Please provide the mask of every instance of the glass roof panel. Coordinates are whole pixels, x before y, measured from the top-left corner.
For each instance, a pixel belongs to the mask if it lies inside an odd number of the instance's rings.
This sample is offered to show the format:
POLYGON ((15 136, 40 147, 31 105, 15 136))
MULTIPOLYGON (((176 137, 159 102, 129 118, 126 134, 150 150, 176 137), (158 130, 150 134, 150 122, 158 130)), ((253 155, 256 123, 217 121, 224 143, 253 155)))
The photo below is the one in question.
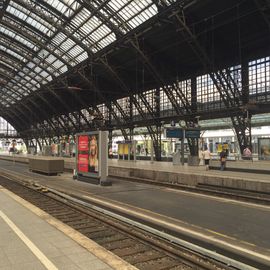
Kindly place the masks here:
POLYGON ((15 53, 15 52, 19 55, 23 56, 27 56, 29 53, 28 51, 24 49, 24 51, 20 45, 15 43, 3 36, 1 36, 0 39, 0 44, 5 47, 8 48, 12 48, 11 52, 15 53))
POLYGON ((87 59, 88 58, 88 54, 85 52, 81 54, 76 57, 76 59, 79 63, 87 59))
POLYGON ((33 50, 36 50, 36 45, 31 42, 30 40, 25 38, 26 37, 21 36, 19 32, 17 33, 16 33, 12 30, 6 28, 5 26, 1 25, 0 30, 0 32, 10 37, 11 38, 16 40, 29 48, 33 50))
POLYGON ((50 5, 57 10, 69 17, 73 15, 76 10, 80 7, 80 4, 75 0, 61 0, 63 1, 55 0, 47 0, 46 3, 50 5))
POLYGON ((76 37, 80 38, 80 39, 83 43, 84 44, 88 46, 93 47, 97 50, 98 50, 104 47, 112 42, 116 39, 114 34, 110 28, 104 24, 102 22, 97 16, 93 16, 90 11, 85 8, 83 8, 69 25, 69 30, 70 28, 72 32, 76 31, 76 37), (108 40, 107 36, 109 35, 111 36, 108 40), (100 42, 98 41, 102 41, 102 45, 98 43, 100 42), (102 39, 106 39, 103 42, 102 39))
POLYGON ((63 65, 65 66, 63 66, 58 70, 62 73, 65 73, 68 69, 67 70, 67 66, 63 65))
POLYGON ((112 33, 110 34, 104 38, 99 41, 99 43, 98 43, 101 48, 103 48, 110 44, 111 43, 116 40, 115 35, 112 33))
POLYGON ((0 68, 0 73, 9 76, 7 77, 12 77, 13 73, 12 75, 12 72, 6 69, 4 69, 1 65, 0 68))
POLYGON ((63 66, 63 62, 59 61, 61 60, 57 60, 55 61, 54 61, 52 65, 53 65, 53 67, 57 68, 57 69, 63 66))
MULTIPOLYGON (((0 51, 4 52, 1 56, 3 64, 0 70, 3 75, 11 78, 9 87, 18 93, 27 94, 39 88, 41 84, 45 84, 53 80, 51 76, 56 77, 63 73, 68 71, 68 66, 75 66, 88 58, 89 52, 97 52, 110 44, 116 40, 115 29, 120 29, 123 34, 136 27, 148 19, 157 14, 157 9, 152 0, 126 0, 86 1, 70 0, 49 0, 43 1, 29 0, 25 1, 19 0, 10 0, 7 8, 4 12, 0 26, 0 51), (5 53, 9 56, 2 57, 5 53), (9 40, 15 40, 14 44, 9 40)), ((176 0, 166 0, 170 4, 176 0)))
POLYGON ((6 56, 2 55, 1 56, 2 63, 4 63, 9 66, 12 68, 10 69, 14 69, 16 66, 16 69, 19 69, 21 66, 19 62, 15 61, 12 61, 14 60, 6 56))
POLYGON ((76 44, 74 41, 69 38, 68 38, 60 44, 60 46, 64 52, 71 50, 76 44))
POLYGON ((50 24, 38 16, 34 14, 31 10, 25 8, 12 1, 11 0, 10 4, 7 9, 7 12, 15 16, 16 16, 35 28, 40 31, 46 33, 50 35, 52 34, 52 31, 55 31, 55 28, 50 24))
POLYGON ((12 50, 9 50, 11 49, 5 47, 0 44, 0 50, 1 50, 7 53, 8 54, 9 54, 16 58, 20 61, 24 61, 25 60, 24 57, 23 57, 12 50))
POLYGON ((6 66, 8 69, 15 71, 16 70, 13 66, 12 64, 9 64, 3 61, 2 60, 2 65, 6 66))
POLYGON ((138 0, 133 1, 127 0, 111 0, 108 4, 109 7, 116 12, 117 12, 117 16, 121 16, 120 17, 125 23, 127 25, 132 29, 136 27, 144 22, 158 13, 156 5, 154 4, 152 0, 142 0, 144 1, 138 0))

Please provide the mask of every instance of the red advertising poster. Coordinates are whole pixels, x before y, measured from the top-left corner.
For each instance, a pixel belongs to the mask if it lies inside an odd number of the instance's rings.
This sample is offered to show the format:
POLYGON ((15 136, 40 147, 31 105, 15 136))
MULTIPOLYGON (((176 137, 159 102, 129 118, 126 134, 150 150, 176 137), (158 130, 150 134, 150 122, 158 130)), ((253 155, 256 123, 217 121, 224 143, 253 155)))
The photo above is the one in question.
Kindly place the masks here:
POLYGON ((89 158, 88 154, 79 154, 78 157, 78 171, 81 172, 88 172, 88 158, 89 158))
POLYGON ((78 141, 78 151, 88 151, 89 149, 88 140, 88 136, 86 135, 81 135, 83 136, 79 136, 78 141))

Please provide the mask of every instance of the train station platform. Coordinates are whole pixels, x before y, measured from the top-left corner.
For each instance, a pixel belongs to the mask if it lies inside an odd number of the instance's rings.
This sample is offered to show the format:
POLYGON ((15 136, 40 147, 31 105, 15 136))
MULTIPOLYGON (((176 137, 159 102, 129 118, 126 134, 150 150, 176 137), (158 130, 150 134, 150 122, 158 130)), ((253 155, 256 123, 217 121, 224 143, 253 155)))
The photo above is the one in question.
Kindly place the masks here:
MULTIPOLYGON (((218 170, 219 164, 218 160, 211 160, 210 166, 216 168, 213 170, 206 171, 205 166, 201 166, 175 165, 171 162, 159 162, 143 161, 139 160, 135 162, 134 161, 110 159, 109 162, 109 175, 112 177, 120 177, 132 180, 138 180, 142 179, 154 182, 188 185, 189 186, 206 185, 210 185, 251 191, 266 192, 270 192, 270 161, 251 161, 247 160, 233 161, 227 161, 226 170, 222 171, 218 170)), ((28 158, 40 158, 39 156, 23 155, 0 155, 0 159, 23 163, 28 163, 28 158)), ((64 158, 52 157, 56 159, 64 159, 65 170, 72 172, 75 167, 75 158, 64 158)))
POLYGON ((86 239, 78 232, 73 232, 72 229, 41 210, 0 186, 0 269, 11 270, 31 270, 29 269, 40 270, 46 269, 53 270, 59 269, 72 270, 87 269, 100 270, 125 269, 135 269, 119 258, 87 238, 86 239))
POLYGON ((244 257, 247 261, 251 258, 262 264, 267 265, 268 268, 258 268, 261 269, 270 269, 270 235, 268 227, 270 223, 270 206, 260 205, 202 194, 198 194, 164 187, 126 181, 114 178, 112 187, 104 187, 90 184, 78 181, 72 179, 72 174, 68 172, 55 176, 47 176, 29 172, 27 164, 17 163, 13 164, 11 162, 0 160, 0 168, 2 175, 15 175, 16 178, 43 186, 51 189, 60 191, 95 205, 100 205, 106 208, 138 221, 146 223, 162 231, 166 231, 187 241, 201 245, 201 242, 206 247, 216 252, 222 252, 225 254, 237 254, 240 258, 244 257))

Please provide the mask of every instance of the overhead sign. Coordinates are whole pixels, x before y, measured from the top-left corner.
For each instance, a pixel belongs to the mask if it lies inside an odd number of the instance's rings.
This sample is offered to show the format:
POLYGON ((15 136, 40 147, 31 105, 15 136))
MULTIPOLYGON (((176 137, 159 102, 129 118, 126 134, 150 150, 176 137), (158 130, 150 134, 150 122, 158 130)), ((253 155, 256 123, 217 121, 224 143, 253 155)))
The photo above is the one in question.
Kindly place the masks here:
POLYGON ((180 128, 168 128, 166 129, 165 130, 165 137, 168 138, 177 138, 182 139, 184 136, 184 131, 185 133, 185 138, 199 138, 200 136, 200 130, 198 129, 186 129, 184 130, 180 128))
POLYGON ((179 128, 168 128, 164 131, 166 131, 165 134, 166 138, 183 138, 183 130, 179 128))
POLYGON ((188 129, 185 131, 185 137, 188 138, 200 138, 200 130, 188 129))

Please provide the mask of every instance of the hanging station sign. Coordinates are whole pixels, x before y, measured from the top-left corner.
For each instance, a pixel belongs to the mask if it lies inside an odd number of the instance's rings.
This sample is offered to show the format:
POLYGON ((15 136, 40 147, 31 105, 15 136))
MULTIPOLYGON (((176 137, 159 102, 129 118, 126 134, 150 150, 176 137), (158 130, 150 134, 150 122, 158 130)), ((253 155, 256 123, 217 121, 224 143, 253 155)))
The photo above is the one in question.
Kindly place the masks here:
POLYGON ((170 128, 166 128, 165 131, 165 137, 168 138, 175 138, 182 139, 183 137, 188 138, 200 138, 200 130, 198 129, 190 129, 192 128, 187 129, 177 128, 172 127, 170 128))

